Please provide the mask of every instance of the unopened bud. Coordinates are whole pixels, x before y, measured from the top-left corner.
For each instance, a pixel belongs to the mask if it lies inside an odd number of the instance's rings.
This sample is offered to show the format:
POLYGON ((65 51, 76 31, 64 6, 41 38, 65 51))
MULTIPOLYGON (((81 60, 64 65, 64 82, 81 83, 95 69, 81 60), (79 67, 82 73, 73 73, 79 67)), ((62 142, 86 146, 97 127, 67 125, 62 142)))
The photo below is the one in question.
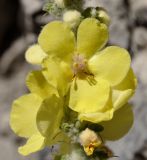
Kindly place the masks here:
POLYGON ((83 131, 82 131, 79 137, 79 139, 81 144, 84 148, 85 153, 89 156, 92 155, 95 149, 96 148, 101 146, 102 142, 101 138, 92 130, 88 128, 87 128, 83 131))
POLYGON ((70 11, 66 11, 63 16, 63 21, 67 23, 73 28, 78 26, 80 22, 82 17, 80 12, 79 12, 76 10, 68 10, 70 11))
POLYGON ((102 22, 108 26, 109 26, 110 22, 110 18, 106 11, 104 10, 99 10, 98 13, 98 17, 101 21, 102 22))
POLYGON ((65 7, 65 0, 55 0, 55 4, 56 3, 58 7, 63 8, 65 7))

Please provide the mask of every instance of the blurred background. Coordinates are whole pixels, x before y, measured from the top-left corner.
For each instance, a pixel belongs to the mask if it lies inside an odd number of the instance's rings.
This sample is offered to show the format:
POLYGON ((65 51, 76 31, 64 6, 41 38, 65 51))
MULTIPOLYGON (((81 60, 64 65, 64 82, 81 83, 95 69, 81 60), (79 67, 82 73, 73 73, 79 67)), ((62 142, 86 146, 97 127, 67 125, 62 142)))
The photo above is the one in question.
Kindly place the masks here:
MULTIPOLYGON (((43 0, 0 0, 0 160, 49 160, 48 150, 26 157, 21 156, 17 152, 17 147, 23 144, 25 142, 16 136, 11 130, 9 126, 9 118, 12 101, 28 91, 25 86, 25 78, 28 72, 34 68, 25 62, 24 57, 25 50, 32 44, 36 42, 38 33, 40 32, 41 26, 52 20, 53 17, 45 16, 42 10, 43 0)), ((114 152, 120 158, 114 158, 121 160, 147 160, 147 0, 86 0, 86 6, 94 6, 99 5, 106 8, 111 17, 110 36, 109 45, 118 45, 129 50, 132 57, 132 66, 138 78, 139 84, 136 94, 132 99, 131 102, 134 106, 135 121, 133 126, 129 133, 122 139, 116 142, 109 142, 108 145, 110 145, 114 152)))

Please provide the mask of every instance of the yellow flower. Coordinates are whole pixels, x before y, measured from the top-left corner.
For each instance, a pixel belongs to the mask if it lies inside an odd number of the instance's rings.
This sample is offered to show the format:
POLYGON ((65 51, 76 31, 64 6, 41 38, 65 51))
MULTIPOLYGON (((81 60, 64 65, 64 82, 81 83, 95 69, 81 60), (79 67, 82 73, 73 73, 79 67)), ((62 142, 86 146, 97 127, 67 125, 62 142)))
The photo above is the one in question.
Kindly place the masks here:
POLYGON ((93 131, 88 128, 85 129, 85 130, 81 132, 79 137, 81 145, 84 147, 84 150, 88 156, 92 155, 95 149, 101 146, 102 145, 102 141, 100 137, 93 131))
POLYGON ((63 111, 63 98, 60 97, 56 89, 47 82, 41 72, 42 71, 33 71, 28 75, 27 80, 27 85, 31 93, 26 95, 22 96, 13 102, 10 120, 10 123, 11 127, 15 133, 21 137, 27 138, 28 139, 27 143, 23 146, 19 148, 19 152, 23 155, 27 155, 34 152, 38 151, 42 149, 46 146, 49 146, 54 144, 66 138, 60 129, 60 124, 64 114, 63 111))
POLYGON ((29 61, 34 63, 36 58, 36 64, 38 60, 37 56, 44 57, 40 60, 43 68, 42 72, 46 80, 57 89, 61 97, 68 96, 68 105, 73 111, 78 112, 78 118, 82 121, 89 121, 95 123, 102 123, 103 126, 109 128, 110 124, 114 127, 113 131, 108 129, 107 135, 103 133, 106 139, 117 139, 124 135, 129 129, 133 120, 133 116, 131 108, 127 103, 129 99, 134 93, 136 86, 136 79, 130 65, 131 61, 129 54, 125 49, 115 46, 106 47, 105 49, 101 50, 108 40, 108 29, 106 25, 93 18, 88 18, 83 20, 78 29, 76 39, 68 24, 59 21, 55 21, 48 24, 43 28, 39 36, 37 47, 41 48, 41 53, 34 52, 31 47, 27 52, 30 52, 29 61), (41 56, 42 49, 47 56, 48 57, 41 56), (126 119, 121 115, 125 115, 126 119), (116 132, 116 134, 112 134, 112 132, 116 132), (118 130, 122 125, 123 127, 118 130), (32 57, 30 56, 32 51, 32 57))

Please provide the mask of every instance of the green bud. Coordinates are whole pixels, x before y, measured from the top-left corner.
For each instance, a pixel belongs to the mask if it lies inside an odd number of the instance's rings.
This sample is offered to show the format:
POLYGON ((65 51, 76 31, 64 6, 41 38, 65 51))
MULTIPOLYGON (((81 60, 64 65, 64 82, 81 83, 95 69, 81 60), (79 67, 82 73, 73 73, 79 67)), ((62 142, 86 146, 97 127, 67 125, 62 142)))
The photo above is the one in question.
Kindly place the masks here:
POLYGON ((80 129, 81 126, 81 122, 80 121, 76 121, 75 126, 77 129, 80 129))

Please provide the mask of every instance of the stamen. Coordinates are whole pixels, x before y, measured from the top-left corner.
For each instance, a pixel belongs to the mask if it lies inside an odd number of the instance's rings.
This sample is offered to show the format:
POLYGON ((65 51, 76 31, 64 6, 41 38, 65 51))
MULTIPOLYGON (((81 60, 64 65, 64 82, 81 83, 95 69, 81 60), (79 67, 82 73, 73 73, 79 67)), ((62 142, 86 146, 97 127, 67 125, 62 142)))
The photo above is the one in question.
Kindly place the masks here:
POLYGON ((81 55, 78 54, 74 56, 73 59, 73 64, 72 68, 74 73, 74 75, 76 75, 86 72, 87 66, 87 60, 83 57, 85 56, 81 55))

